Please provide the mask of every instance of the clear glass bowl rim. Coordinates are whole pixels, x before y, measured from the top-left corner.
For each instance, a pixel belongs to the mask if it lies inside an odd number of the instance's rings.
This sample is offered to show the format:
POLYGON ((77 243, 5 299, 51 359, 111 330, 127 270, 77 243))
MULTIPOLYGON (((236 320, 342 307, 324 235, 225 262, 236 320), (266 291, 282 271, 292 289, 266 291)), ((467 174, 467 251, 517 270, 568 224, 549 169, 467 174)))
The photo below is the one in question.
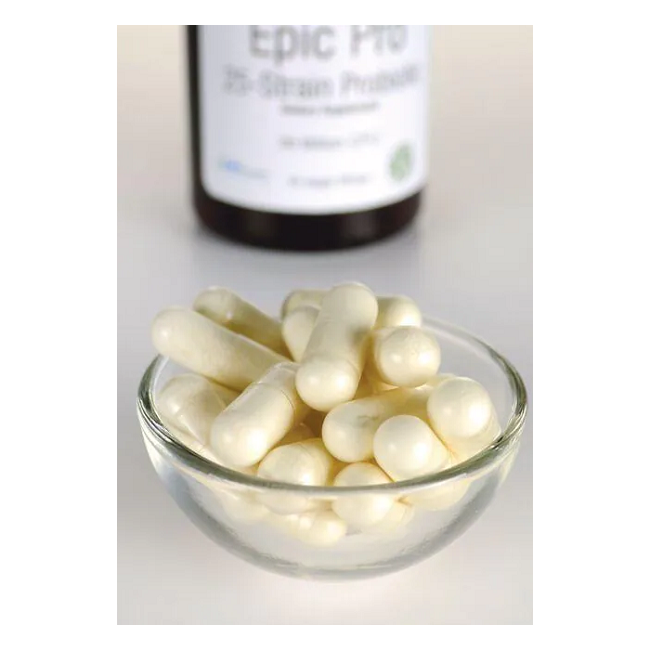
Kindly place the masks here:
POLYGON ((527 413, 527 394, 522 378, 512 364, 483 340, 457 326, 438 319, 424 318, 423 325, 444 331, 484 350, 502 371, 506 377, 514 396, 510 417, 500 436, 491 444, 473 457, 448 469, 416 478, 379 485, 342 487, 308 486, 273 481, 244 474, 217 464, 199 455, 176 440, 162 422, 156 410, 153 390, 157 380, 169 359, 159 355, 150 363, 141 380, 138 391, 137 408, 140 421, 154 443, 161 446, 176 459, 192 470, 231 485, 259 491, 275 490, 328 498, 349 495, 417 491, 461 479, 469 479, 477 476, 504 458, 520 438, 527 413))

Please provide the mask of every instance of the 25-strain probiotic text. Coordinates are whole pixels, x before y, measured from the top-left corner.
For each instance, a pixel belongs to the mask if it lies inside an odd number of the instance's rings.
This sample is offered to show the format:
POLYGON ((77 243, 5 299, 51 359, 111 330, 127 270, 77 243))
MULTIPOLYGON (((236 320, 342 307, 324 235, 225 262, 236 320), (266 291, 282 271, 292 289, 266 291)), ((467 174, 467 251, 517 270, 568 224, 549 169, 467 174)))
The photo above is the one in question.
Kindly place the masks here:
POLYGON ((190 110, 191 120, 194 204, 199 216, 208 227, 226 237, 258 246, 303 250, 333 249, 363 244, 388 236, 408 224, 416 216, 427 175, 428 136, 427 131, 428 100, 429 28, 425 26, 374 26, 362 25, 202 26, 188 26, 190 110))

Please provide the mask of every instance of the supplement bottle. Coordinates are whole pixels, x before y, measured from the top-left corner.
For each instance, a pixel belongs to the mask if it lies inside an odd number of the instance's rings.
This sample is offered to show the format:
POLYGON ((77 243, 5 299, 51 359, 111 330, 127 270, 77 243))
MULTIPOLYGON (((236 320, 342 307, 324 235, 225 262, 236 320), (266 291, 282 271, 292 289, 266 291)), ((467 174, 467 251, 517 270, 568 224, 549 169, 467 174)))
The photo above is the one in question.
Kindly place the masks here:
POLYGON ((397 231, 415 218, 427 173, 428 26, 367 26, 363 25, 251 26, 188 26, 188 36, 194 204, 200 218, 208 227, 229 238, 265 247, 308 250, 340 248, 371 242, 397 231))

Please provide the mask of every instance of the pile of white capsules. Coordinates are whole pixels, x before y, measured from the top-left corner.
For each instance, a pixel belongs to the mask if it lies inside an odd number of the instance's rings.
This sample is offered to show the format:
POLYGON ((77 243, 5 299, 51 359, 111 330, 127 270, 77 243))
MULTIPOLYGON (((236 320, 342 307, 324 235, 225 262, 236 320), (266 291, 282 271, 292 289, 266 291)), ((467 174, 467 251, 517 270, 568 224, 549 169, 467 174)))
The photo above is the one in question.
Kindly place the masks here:
MULTIPOLYGON (((349 282, 327 290, 296 290, 283 303, 280 321, 266 314, 225 288, 209 288, 197 297, 192 309, 170 308, 157 315, 151 331, 156 350, 194 373, 174 376, 156 397, 157 412, 177 439, 197 453, 220 465, 269 480, 309 486, 368 486, 413 478, 443 470, 476 454, 492 442, 500 432, 495 410, 486 389, 470 378, 437 374, 440 364, 440 346, 431 332, 421 328, 423 318, 415 302, 403 296, 376 297, 367 286, 349 282)), ((351 494, 326 501, 295 492, 269 490, 245 493, 224 489, 217 493, 227 514, 240 520, 265 520, 305 543, 331 546, 348 534, 388 534, 410 522, 414 508, 440 510, 457 503, 468 489, 466 480, 398 497, 391 492, 351 494)))

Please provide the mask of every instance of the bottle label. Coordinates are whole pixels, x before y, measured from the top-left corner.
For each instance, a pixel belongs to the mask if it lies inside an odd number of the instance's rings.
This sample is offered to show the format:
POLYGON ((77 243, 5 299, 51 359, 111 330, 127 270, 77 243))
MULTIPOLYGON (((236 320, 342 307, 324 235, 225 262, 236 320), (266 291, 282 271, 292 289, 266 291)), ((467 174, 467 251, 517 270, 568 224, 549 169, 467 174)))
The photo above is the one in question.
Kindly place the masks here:
POLYGON ((370 209, 402 200, 423 188, 427 171, 428 26, 278 26, 202 26, 198 27, 201 176, 204 188, 214 198, 242 207, 264 211, 309 214, 325 214, 370 209))

